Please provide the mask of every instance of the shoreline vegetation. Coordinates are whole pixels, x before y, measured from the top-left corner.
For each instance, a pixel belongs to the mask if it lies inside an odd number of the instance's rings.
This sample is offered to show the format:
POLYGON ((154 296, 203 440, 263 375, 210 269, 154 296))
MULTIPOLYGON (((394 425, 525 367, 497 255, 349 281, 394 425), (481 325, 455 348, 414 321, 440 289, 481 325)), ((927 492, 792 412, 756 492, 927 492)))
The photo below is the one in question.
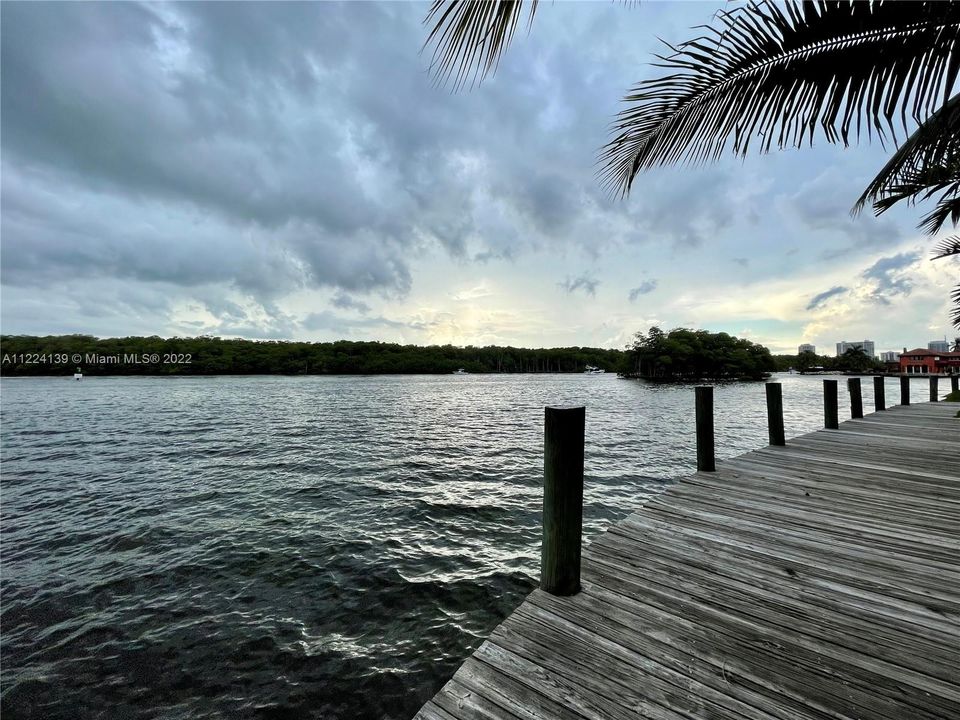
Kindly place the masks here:
POLYGON ((628 377, 673 381, 687 381, 699 379, 728 379, 761 380, 780 368, 767 347, 728 334, 679 328, 665 332, 654 325, 647 333, 637 332, 628 353, 631 362, 628 377))
POLYGON ((773 357, 767 348, 723 333, 677 329, 666 333, 654 327, 647 334, 637 333, 632 345, 623 350, 585 347, 545 348, 521 348, 509 346, 461 347, 450 345, 421 346, 371 341, 310 342, 230 339, 206 336, 165 338, 157 337, 100 338, 81 334, 52 336, 0 335, 0 377, 69 376, 79 369, 86 375, 143 375, 180 376, 270 374, 295 375, 392 374, 447 374, 462 369, 468 373, 583 373, 589 365, 626 377, 666 381, 761 379, 773 371, 789 369, 794 356, 773 357))
POLYGON ((446 374, 462 369, 469 373, 582 373, 589 364, 614 373, 623 365, 625 352, 619 350, 577 347, 540 349, 493 346, 482 347, 443 345, 421 346, 372 341, 353 341, 313 342, 229 339, 207 336, 166 338, 150 337, 98 338, 89 335, 33 336, 0 336, 0 376, 72 375, 79 366, 85 375, 236 375, 259 374, 304 375, 384 374, 446 374))

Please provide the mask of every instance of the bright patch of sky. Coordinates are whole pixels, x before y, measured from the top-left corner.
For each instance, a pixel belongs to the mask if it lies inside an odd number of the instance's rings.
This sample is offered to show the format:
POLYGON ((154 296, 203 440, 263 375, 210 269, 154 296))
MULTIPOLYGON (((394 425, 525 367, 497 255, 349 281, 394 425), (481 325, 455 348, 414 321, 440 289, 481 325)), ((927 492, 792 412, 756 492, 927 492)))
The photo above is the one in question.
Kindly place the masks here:
POLYGON ((684 326, 734 333, 789 353, 807 341, 828 352, 839 339, 873 339, 878 351, 920 345, 949 333, 948 295, 958 273, 954 261, 928 261, 933 242, 915 229, 923 208, 898 208, 879 218, 850 215, 850 207, 890 151, 873 144, 844 149, 817 139, 814 148, 646 173, 623 202, 606 197, 594 180, 595 158, 626 89, 657 71, 649 66, 661 38, 674 43, 690 38, 722 6, 711 3, 559 3, 542 5, 529 37, 520 32, 493 79, 456 95, 433 84, 422 55, 424 3, 2 4, 2 329, 4 333, 88 333, 102 336, 199 334, 312 340, 371 339, 417 343, 623 346, 638 329, 684 326))

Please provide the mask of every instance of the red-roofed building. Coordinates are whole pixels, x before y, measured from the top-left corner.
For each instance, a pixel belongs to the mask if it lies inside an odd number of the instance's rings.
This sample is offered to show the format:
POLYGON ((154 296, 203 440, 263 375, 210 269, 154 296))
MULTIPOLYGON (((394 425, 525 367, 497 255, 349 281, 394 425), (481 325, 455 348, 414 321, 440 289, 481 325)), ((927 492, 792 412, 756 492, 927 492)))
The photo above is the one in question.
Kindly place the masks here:
POLYGON ((960 374, 960 352, 944 352, 918 348, 902 353, 899 360, 900 372, 904 374, 932 374, 943 375, 960 374))

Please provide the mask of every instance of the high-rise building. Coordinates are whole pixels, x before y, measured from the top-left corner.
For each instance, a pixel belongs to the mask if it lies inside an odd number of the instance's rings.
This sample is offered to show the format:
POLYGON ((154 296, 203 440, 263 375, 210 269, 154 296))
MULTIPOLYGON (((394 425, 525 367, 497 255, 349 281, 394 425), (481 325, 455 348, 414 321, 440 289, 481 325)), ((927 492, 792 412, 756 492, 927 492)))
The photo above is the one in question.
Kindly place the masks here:
POLYGON ((798 346, 798 354, 809 353, 816 354, 816 347, 812 344, 805 343, 798 346))
POLYGON ((836 344, 836 354, 838 357, 843 355, 848 349, 855 348, 860 348, 869 358, 874 358, 875 354, 875 346, 874 341, 866 340, 861 341, 841 341, 836 344))
POLYGON ((901 353, 894 351, 887 351, 879 353, 879 359, 883 362, 889 363, 893 363, 898 362, 900 357, 901 353))
POLYGON ((938 352, 950 352, 950 343, 946 340, 933 340, 928 343, 928 350, 938 352))

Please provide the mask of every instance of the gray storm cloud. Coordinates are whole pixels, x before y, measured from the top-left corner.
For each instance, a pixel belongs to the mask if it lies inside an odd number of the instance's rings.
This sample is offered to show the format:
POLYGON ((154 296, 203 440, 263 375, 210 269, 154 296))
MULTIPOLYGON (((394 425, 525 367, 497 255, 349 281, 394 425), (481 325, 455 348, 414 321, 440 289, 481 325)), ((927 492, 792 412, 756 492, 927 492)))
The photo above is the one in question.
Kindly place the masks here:
POLYGON ((641 296, 651 293, 657 288, 659 283, 657 279, 644 280, 640 285, 638 285, 630 290, 628 296, 630 302, 634 302, 641 296))
MULTIPOLYGON (((440 256, 489 270, 531 254, 600 258, 629 246, 662 245, 677 259, 701 252, 720 235, 755 220, 769 204, 731 162, 692 173, 683 168, 640 179, 626 202, 606 197, 594 180, 595 158, 623 90, 649 73, 649 49, 637 47, 637 29, 660 10, 562 4, 543 14, 530 37, 518 37, 495 76, 470 93, 452 94, 433 85, 422 56, 424 6, 402 3, 6 3, 3 7, 0 82, 3 186, 0 193, 4 322, 19 331, 158 332, 177 309, 198 307, 216 320, 184 319, 184 328, 239 330, 264 337, 295 336, 300 329, 342 327, 336 311, 377 315, 376 304, 407 296, 440 256), (328 299, 310 323, 284 309, 284 297, 320 288, 328 299)), ((664 28, 680 37, 706 18, 702 8, 675 5, 664 28)), ((784 202, 807 209, 806 221, 815 224, 824 211, 811 203, 818 188, 784 202)), ((567 277, 566 291, 594 294, 600 279, 567 277)))
POLYGON ((873 283, 874 288, 871 295, 874 300, 881 304, 889 304, 891 298, 897 295, 908 295, 913 287, 912 281, 902 272, 907 268, 917 262, 920 256, 920 252, 907 252, 881 258, 863 272, 862 277, 873 283))
POLYGON ((827 290, 813 296, 807 305, 805 310, 814 310, 824 305, 829 299, 843 294, 847 292, 849 288, 842 286, 835 286, 827 290))
POLYGON ((586 295, 595 297, 597 288, 601 281, 585 273, 575 277, 568 277, 557 285, 568 294, 572 294, 578 291, 582 291, 586 295))

